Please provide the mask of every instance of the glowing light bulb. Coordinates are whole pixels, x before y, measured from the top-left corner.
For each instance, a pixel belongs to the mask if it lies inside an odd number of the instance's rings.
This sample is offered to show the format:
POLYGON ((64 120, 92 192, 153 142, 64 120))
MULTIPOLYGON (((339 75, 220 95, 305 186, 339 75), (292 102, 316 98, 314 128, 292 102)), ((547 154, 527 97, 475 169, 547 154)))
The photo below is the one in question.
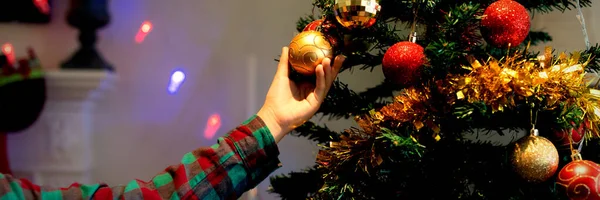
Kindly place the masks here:
POLYGON ((171 74, 171 77, 168 88, 169 93, 173 94, 177 92, 182 83, 184 82, 186 77, 184 72, 180 70, 177 70, 171 74))
POLYGON ((11 54, 12 52, 13 47, 12 46, 10 43, 7 43, 3 45, 2 50, 4 54, 11 54))
POLYGON ((216 125, 220 124, 220 115, 216 114, 214 114, 210 116, 209 121, 209 125, 215 127, 213 126, 218 126, 216 125))
POLYGON ((151 28, 152 28, 152 24, 149 22, 147 21, 143 23, 141 27, 141 31, 144 33, 146 33, 150 32, 151 28))
POLYGON ((148 21, 144 21, 141 26, 136 35, 135 38, 134 38, 137 43, 142 43, 145 39, 145 38, 149 33, 152 29, 153 27, 152 23, 148 21))
POLYGON ((176 71, 172 74, 171 79, 171 81, 176 82, 183 82, 181 81, 185 80, 185 74, 181 71, 176 71))
POLYGON ((219 129, 221 125, 221 118, 219 114, 217 113, 218 114, 213 114, 208 118, 206 127, 204 133, 204 138, 207 139, 213 139, 219 129))
POLYGON ((49 5, 48 0, 33 0, 34 4, 41 12, 45 14, 49 14, 50 10, 50 6, 49 5))

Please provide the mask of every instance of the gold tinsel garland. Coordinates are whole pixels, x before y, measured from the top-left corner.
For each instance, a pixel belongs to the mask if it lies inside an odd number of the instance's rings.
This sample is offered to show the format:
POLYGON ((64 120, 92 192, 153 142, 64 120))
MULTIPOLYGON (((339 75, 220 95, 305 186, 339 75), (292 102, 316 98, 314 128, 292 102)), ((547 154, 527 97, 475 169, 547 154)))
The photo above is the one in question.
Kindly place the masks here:
POLYGON ((439 140, 440 125, 436 123, 438 117, 430 102, 446 100, 450 106, 462 100, 471 103, 483 103, 492 108, 492 113, 501 112, 507 109, 515 109, 518 103, 536 104, 537 111, 558 109, 560 102, 564 104, 564 109, 579 107, 585 113, 580 117, 587 124, 586 128, 587 132, 586 138, 599 136, 600 111, 598 104, 600 97, 600 90, 587 88, 588 82, 584 79, 586 62, 580 63, 580 53, 576 52, 568 56, 563 52, 556 58, 552 56, 552 49, 548 47, 544 54, 535 59, 525 59, 520 52, 507 56, 501 60, 491 58, 483 64, 471 56, 467 57, 471 66, 465 66, 470 72, 466 74, 450 75, 444 80, 437 81, 437 92, 449 99, 430 99, 431 92, 426 89, 408 88, 395 98, 393 103, 382 108, 370 117, 380 121, 385 121, 396 126, 408 123, 412 124, 417 132, 425 126, 435 133, 434 137, 439 140))
MULTIPOLYGON (((451 111, 450 108, 458 102, 477 103, 482 103, 492 108, 492 113, 501 112, 517 108, 517 104, 536 104, 536 111, 562 109, 579 108, 583 113, 581 120, 585 122, 587 131, 586 138, 597 137, 599 133, 598 126, 600 122, 600 111, 598 103, 600 99, 600 90, 587 88, 590 82, 584 78, 586 74, 584 69, 588 62, 580 63, 580 53, 574 53, 569 56, 562 52, 557 58, 552 56, 552 48, 547 48, 544 54, 535 59, 525 59, 519 52, 499 60, 491 58, 484 64, 469 56, 470 66, 465 66, 470 72, 466 74, 448 75, 446 79, 434 82, 430 87, 408 88, 394 98, 394 102, 378 110, 372 111, 369 115, 359 116, 355 118, 362 130, 354 129, 349 129, 341 136, 340 141, 332 142, 316 156, 321 168, 327 168, 329 172, 322 178, 331 181, 337 180, 336 171, 349 167, 348 162, 354 167, 368 173, 370 167, 377 167, 384 162, 381 154, 374 148, 382 145, 386 146, 391 142, 392 146, 397 146, 396 141, 379 140, 384 134, 382 128, 390 128, 407 127, 413 129, 412 138, 418 144, 420 138, 429 136, 421 133, 434 133, 433 138, 439 141, 442 128, 438 122, 444 120, 440 114, 451 111), (437 107, 432 103, 442 101, 448 106, 437 107), (432 97, 432 91, 436 93, 436 98, 432 97)), ((322 189, 328 188, 326 183, 322 189)))

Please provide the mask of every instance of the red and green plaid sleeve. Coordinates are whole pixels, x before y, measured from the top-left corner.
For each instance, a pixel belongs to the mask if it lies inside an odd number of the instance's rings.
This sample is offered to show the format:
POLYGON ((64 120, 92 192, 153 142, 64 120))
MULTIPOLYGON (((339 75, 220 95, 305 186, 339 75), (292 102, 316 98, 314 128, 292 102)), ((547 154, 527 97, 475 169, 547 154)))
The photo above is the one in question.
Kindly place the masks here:
POLYGON ((14 178, 8 175, 0 175, 0 199, 140 199, 236 199, 248 190, 253 188, 281 165, 278 158, 279 152, 274 139, 262 120, 257 116, 253 116, 226 135, 218 139, 218 143, 210 147, 200 148, 184 155, 180 164, 168 167, 149 181, 134 180, 123 186, 110 187, 105 184, 98 184, 84 185, 76 183, 66 188, 54 189, 46 189, 33 184, 27 180, 14 178))

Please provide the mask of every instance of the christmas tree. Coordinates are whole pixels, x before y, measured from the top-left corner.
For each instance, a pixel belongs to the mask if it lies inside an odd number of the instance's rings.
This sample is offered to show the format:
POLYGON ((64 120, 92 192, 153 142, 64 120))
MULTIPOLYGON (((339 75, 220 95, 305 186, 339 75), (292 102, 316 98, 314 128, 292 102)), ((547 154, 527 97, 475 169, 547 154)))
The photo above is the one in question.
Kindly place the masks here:
POLYGON ((600 199, 600 164, 600 128, 600 91, 595 89, 598 79, 594 72, 600 69, 600 46, 588 44, 585 22, 581 17, 583 37, 571 39, 586 42, 587 48, 577 52, 556 52, 550 46, 541 52, 532 51, 531 46, 553 40, 546 32, 530 30, 531 16, 536 13, 561 12, 574 9, 581 15, 581 7, 591 7, 591 0, 343 0, 314 0, 315 12, 297 22, 299 34, 290 43, 290 63, 300 81, 310 81, 316 63, 324 58, 339 54, 348 56, 341 71, 368 70, 382 66, 385 82, 363 92, 356 92, 340 81, 335 82, 318 113, 337 119, 354 119, 359 126, 337 132, 310 122, 299 127, 291 134, 319 142, 322 147, 313 166, 304 171, 272 176, 270 192, 278 194, 282 199, 565 199, 600 199), (479 138, 484 135, 511 140, 509 144, 479 138))

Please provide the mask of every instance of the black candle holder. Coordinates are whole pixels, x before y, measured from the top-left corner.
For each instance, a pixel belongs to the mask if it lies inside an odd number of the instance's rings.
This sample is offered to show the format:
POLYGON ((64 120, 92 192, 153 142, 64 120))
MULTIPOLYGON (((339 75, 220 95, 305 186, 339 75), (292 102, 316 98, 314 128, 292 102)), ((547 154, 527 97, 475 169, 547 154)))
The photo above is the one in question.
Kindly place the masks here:
POLYGON ((79 38, 80 48, 72 55, 70 59, 62 63, 62 68, 71 69, 102 69, 110 71, 114 71, 112 65, 105 61, 101 55, 97 50, 95 46, 97 41, 97 31, 110 23, 110 16, 108 10, 108 0, 70 0, 70 7, 67 13, 67 21, 69 25, 78 29, 79 31, 79 38))

